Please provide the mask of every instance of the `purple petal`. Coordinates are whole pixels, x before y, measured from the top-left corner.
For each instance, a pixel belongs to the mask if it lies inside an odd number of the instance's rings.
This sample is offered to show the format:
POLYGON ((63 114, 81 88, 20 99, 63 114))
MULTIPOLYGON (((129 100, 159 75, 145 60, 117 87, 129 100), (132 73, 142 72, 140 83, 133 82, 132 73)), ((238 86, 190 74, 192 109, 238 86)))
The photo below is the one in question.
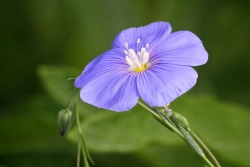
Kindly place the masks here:
POLYGON ((130 72, 128 69, 128 65, 125 60, 125 57, 122 52, 118 49, 113 49, 109 51, 98 57, 89 64, 84 70, 81 76, 75 81, 75 85, 82 88, 80 96, 83 101, 98 107, 116 111, 125 111, 131 109, 137 102, 139 97, 136 85, 136 80, 135 74, 130 72))
POLYGON ((85 67, 83 72, 75 81, 74 86, 78 88, 82 88, 83 87, 90 81, 94 78, 95 78, 99 75, 101 75, 107 71, 110 70, 120 72, 127 72, 128 70, 128 65, 126 62, 124 53, 118 49, 113 49, 111 50, 110 50, 97 57, 93 60, 85 67))
POLYGON ((194 86, 196 82, 197 78, 197 74, 195 70, 188 66, 166 65, 159 65, 150 68, 147 70, 139 74, 137 80, 137 85, 140 97, 148 104, 151 106, 163 106, 171 102, 176 98, 186 92, 194 86))
POLYGON ((147 42, 150 46, 154 46, 162 41, 168 37, 171 32, 171 27, 169 23, 165 22, 155 22, 148 25, 142 27, 134 28, 130 28, 123 31, 116 37, 113 43, 113 48, 122 48, 126 49, 125 47, 125 43, 128 43, 129 47, 135 50, 138 48, 145 47, 145 46, 147 42), (139 38, 141 42, 137 47, 137 43, 136 43, 139 38))
POLYGON ((190 32, 186 31, 180 31, 178 32, 172 33, 168 38, 159 45, 151 52, 152 56, 151 58, 151 62, 164 63, 180 65, 187 65, 194 66, 201 65, 206 63, 208 59, 208 54, 204 48, 200 39, 194 34, 190 32))
POLYGON ((83 79, 86 74, 87 71, 88 73, 91 72, 95 65, 99 62, 102 57, 103 56, 99 56, 97 57, 88 64, 84 69, 81 75, 77 77, 74 83, 74 86, 77 88, 82 88, 85 84, 84 80, 85 81, 84 79, 83 79))
POLYGON ((85 102, 91 104, 100 108, 104 108, 106 109, 120 112, 121 111, 125 111, 129 110, 134 106, 135 106, 138 100, 139 96, 137 91, 136 84, 135 75, 131 73, 124 74, 115 72, 116 71, 108 70, 106 72, 101 75, 100 75, 93 79, 87 84, 82 88, 80 95, 81 99, 85 102))

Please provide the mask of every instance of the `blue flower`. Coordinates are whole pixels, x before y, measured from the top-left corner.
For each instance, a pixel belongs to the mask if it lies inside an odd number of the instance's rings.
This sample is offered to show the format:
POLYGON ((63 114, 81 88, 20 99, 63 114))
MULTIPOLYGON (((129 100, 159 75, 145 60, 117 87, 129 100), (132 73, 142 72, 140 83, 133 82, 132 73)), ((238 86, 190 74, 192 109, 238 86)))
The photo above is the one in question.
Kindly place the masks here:
POLYGON ((191 66, 197 66, 207 63, 208 55, 200 39, 194 34, 188 31, 180 31, 172 33, 170 24, 166 22, 155 22, 146 26, 135 28, 130 28, 123 31, 115 38, 111 49, 91 61, 85 68, 83 72, 75 81, 75 87, 81 88, 80 97, 85 102, 101 108, 116 111, 127 111, 137 104, 139 97, 150 106, 164 106, 193 87, 195 84, 198 76, 195 70, 191 66))

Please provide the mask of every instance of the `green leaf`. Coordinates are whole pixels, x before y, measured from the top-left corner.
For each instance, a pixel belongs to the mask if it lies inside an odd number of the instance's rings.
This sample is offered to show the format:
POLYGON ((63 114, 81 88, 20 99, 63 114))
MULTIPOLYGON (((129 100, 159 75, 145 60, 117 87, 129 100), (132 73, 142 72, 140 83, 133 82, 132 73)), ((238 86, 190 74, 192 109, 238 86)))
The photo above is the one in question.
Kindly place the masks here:
POLYGON ((203 166, 204 162, 203 161, 193 150, 189 148, 189 146, 184 147, 182 146, 163 146, 155 144, 154 145, 150 145, 142 150, 138 150, 135 154, 135 155, 139 160, 144 161, 147 165, 148 163, 148 167, 199 167, 203 166))
MULTIPOLYGON (((81 74, 81 70, 75 68, 63 66, 47 66, 43 65, 45 66, 41 66, 37 69, 37 73, 47 93, 59 103, 62 107, 63 108, 67 107, 68 101, 70 97, 74 91, 74 82, 75 81, 70 78, 75 78, 79 75, 81 74)), ((81 113, 85 115, 94 113, 94 111, 101 110, 94 107, 85 103, 79 103, 79 109, 83 112, 81 113)))
POLYGON ((74 88, 73 83, 74 85, 74 80, 69 80, 69 78, 75 77, 81 73, 80 70, 68 67, 46 66, 41 66, 37 69, 37 73, 41 80, 44 87, 48 94, 52 96, 57 102, 63 106, 66 106, 69 98, 70 96, 73 92, 74 88))
POLYGON ((29 99, 24 100, 14 106, 10 106, 5 109, 1 114, 0 121, 0 155, 5 154, 21 153, 25 153, 35 151, 50 152, 61 151, 66 148, 64 147, 68 144, 60 137, 58 128, 56 122, 56 118, 58 109, 57 105, 51 103, 51 99, 43 96, 35 96, 29 99))

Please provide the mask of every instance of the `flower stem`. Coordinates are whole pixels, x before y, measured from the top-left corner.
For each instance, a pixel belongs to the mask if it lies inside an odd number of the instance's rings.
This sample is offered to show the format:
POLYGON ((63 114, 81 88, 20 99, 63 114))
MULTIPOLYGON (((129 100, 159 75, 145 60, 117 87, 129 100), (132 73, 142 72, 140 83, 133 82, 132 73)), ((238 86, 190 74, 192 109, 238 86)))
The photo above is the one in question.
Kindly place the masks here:
POLYGON ((156 109, 154 109, 154 110, 142 103, 143 102, 138 101, 138 104, 148 111, 161 123, 179 136, 186 142, 202 157, 209 167, 215 167, 207 158, 200 147, 201 146, 209 155, 213 160, 217 167, 221 167, 220 166, 218 162, 211 152, 207 147, 196 134, 192 131, 191 131, 189 127, 182 127, 183 125, 178 121, 173 121, 163 112, 159 111, 156 109))
POLYGON ((159 115, 157 114, 152 110, 141 102, 139 101, 138 100, 138 104, 144 108, 148 111, 155 117, 159 119, 160 119, 159 115))
POLYGON ((172 123, 172 121, 168 118, 170 117, 166 117, 165 119, 165 115, 164 115, 160 113, 159 114, 161 118, 164 122, 166 124, 167 124, 168 127, 170 127, 170 129, 176 133, 178 135, 184 140, 185 140, 185 138, 182 133, 178 130, 179 129, 175 127, 177 126, 173 126, 172 123))
POLYGON ((81 148, 81 144, 80 140, 78 144, 77 155, 77 167, 80 167, 80 158, 81 148))
MULTIPOLYGON (((75 88, 68 101, 67 107, 70 108, 72 100, 76 94, 78 94, 79 91, 80 90, 75 88)), ((74 101, 75 101, 75 100, 74 99, 74 101)))
POLYGON ((207 158, 200 146, 200 145, 199 141, 197 144, 197 142, 190 133, 190 130, 187 130, 180 125, 179 126, 179 127, 186 139, 185 141, 189 144, 198 155, 210 166, 208 167, 214 167, 214 166, 207 158))
POLYGON ((138 104, 144 108, 148 111, 159 121, 166 126, 171 130, 178 134, 181 138, 185 140, 184 136, 180 133, 178 129, 171 124, 170 122, 166 121, 166 119, 164 119, 162 115, 158 113, 158 114, 153 110, 148 107, 139 101, 138 100, 138 104))
POLYGON ((201 147, 202 145, 202 147, 208 154, 213 161, 216 165, 217 167, 221 167, 215 156, 214 156, 210 150, 200 138, 191 130, 190 131, 191 134, 199 144, 201 147))
POLYGON ((205 162, 210 166, 208 167, 214 167, 214 165, 205 157, 202 158, 206 161, 205 162))
POLYGON ((215 167, 207 158, 206 156, 201 156, 204 161, 210 166, 208 167, 215 167))
POLYGON ((78 129, 78 130, 80 137, 79 145, 80 145, 82 151, 84 164, 85 167, 89 167, 88 159, 92 164, 94 164, 94 162, 91 157, 88 150, 87 146, 85 142, 83 133, 82 133, 80 121, 79 116, 79 112, 77 106, 76 108, 76 121, 78 129))

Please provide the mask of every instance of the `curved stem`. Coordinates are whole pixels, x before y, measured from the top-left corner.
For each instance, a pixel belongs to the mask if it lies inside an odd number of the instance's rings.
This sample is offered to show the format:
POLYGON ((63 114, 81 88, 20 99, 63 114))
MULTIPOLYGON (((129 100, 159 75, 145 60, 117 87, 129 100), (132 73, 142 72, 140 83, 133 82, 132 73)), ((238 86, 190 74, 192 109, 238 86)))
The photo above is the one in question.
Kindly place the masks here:
POLYGON ((72 99, 79 91, 79 90, 75 88, 69 99, 67 106, 69 109, 70 107, 70 106, 72 99))

